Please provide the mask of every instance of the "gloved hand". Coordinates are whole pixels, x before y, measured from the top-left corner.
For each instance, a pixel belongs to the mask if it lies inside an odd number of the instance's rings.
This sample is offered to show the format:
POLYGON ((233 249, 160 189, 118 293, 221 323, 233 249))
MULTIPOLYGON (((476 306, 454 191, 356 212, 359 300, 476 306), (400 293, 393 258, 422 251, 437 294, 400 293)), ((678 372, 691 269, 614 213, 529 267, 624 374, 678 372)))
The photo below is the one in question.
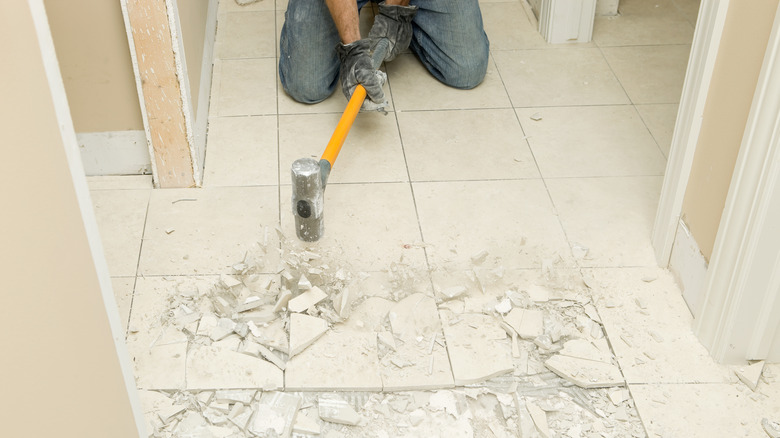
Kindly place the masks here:
POLYGON ((409 47, 412 36, 412 20, 417 11, 417 6, 388 5, 383 1, 379 6, 379 12, 369 33, 369 38, 373 39, 386 38, 390 41, 390 49, 385 57, 385 61, 390 61, 409 47))
POLYGON ((388 106, 382 87, 387 78, 385 73, 375 68, 372 63, 371 54, 375 42, 370 39, 362 39, 349 44, 339 44, 336 49, 338 55, 341 61, 340 74, 340 81, 344 95, 350 99, 357 85, 361 84, 366 90, 367 96, 363 103, 362 110, 381 110, 388 106))

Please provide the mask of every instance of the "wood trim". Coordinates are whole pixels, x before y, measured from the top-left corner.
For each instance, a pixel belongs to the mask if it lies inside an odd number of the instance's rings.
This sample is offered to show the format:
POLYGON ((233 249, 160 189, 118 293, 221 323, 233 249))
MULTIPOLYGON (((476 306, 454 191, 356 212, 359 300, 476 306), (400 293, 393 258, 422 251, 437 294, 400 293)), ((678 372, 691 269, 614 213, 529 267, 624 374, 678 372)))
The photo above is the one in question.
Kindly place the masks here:
POLYGON ((716 360, 729 363, 738 363, 769 351, 760 351, 771 344, 780 323, 780 314, 768 312, 777 307, 778 277, 772 273, 777 267, 780 254, 780 236, 776 230, 780 209, 780 127, 780 56, 780 5, 776 15, 746 128, 713 251, 705 290, 701 317, 695 321, 694 331, 716 360))
POLYGON ((663 267, 668 266, 690 174, 694 155, 698 141, 703 113, 728 9, 729 0, 714 0, 710 2, 702 2, 695 32, 670 152, 652 236, 652 242, 658 264, 663 267))
POLYGON ((168 2, 149 0, 122 0, 128 34, 139 91, 145 126, 147 132, 155 184, 159 187, 193 187, 197 185, 196 158, 191 142, 191 137, 183 94, 186 90, 181 81, 179 61, 176 56, 178 42, 173 39, 170 14, 176 14, 176 10, 170 10, 168 2))

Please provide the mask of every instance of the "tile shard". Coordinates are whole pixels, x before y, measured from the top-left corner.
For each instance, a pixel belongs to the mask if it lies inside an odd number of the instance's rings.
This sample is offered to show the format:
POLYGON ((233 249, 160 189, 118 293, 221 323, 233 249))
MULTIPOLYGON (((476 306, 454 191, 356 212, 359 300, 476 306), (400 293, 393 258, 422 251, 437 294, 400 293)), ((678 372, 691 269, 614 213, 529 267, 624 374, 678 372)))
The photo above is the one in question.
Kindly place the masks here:
POLYGON ((361 416, 343 399, 335 394, 321 394, 318 400, 318 409, 319 417, 323 420, 333 423, 348 425, 356 425, 360 422, 361 416))
POLYGON ((741 381, 753 391, 755 392, 762 374, 765 362, 762 360, 751 365, 734 368, 734 372, 739 379, 741 381))
POLYGON ((526 407, 533 421, 535 426, 540 435, 544 438, 551 438, 552 436, 549 428, 546 412, 532 402, 527 402, 526 407))
POLYGON ((261 388, 267 390, 272 390, 282 388, 284 381, 282 371, 274 365, 264 360, 255 358, 245 354, 216 347, 200 347, 187 352, 186 369, 186 381, 188 389, 243 388, 261 388))
POLYGON ((463 314, 458 316, 463 321, 450 325, 452 316, 445 311, 440 311, 441 318, 444 323, 444 333, 449 354, 455 385, 465 385, 480 382, 501 375, 512 372, 514 367, 511 355, 511 347, 506 340, 505 331, 496 325, 492 316, 480 314, 463 314))
POLYGON ((290 357, 294 356, 301 352, 323 335, 328 329, 328 323, 323 319, 299 313, 294 313, 290 315, 290 340, 289 353, 290 357))
POLYGON ((620 386, 625 384, 620 370, 615 366, 607 363, 572 357, 556 354, 548 359, 545 363, 546 367, 557 374, 561 377, 583 388, 598 388, 605 387, 620 386))
POLYGON ((511 326, 522 339, 532 340, 544 333, 544 313, 539 310, 514 308, 508 314, 503 317, 505 322, 511 326))
POLYGON ((319 288, 315 286, 310 289, 291 299, 287 305, 290 312, 294 312, 299 313, 307 310, 326 298, 329 296, 319 288))
POLYGON ((295 423, 293 425, 293 432, 300 434, 319 435, 321 431, 321 428, 318 422, 313 418, 301 412, 299 412, 295 419, 295 423))
POLYGON ((282 392, 275 392, 271 393, 263 393, 256 407, 254 416, 249 424, 248 431, 257 436, 276 436, 280 438, 290 437, 292 433, 297 414, 302 402, 301 398, 295 395, 282 392))

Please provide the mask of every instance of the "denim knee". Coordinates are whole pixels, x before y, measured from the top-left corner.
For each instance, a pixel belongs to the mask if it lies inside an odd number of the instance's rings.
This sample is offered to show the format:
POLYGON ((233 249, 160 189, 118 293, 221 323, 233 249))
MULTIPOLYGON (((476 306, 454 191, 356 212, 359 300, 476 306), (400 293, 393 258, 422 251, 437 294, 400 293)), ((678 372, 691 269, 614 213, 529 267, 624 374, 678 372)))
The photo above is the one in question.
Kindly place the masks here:
POLYGON ((283 89, 291 98, 300 103, 313 104, 318 103, 328 98, 334 91, 336 87, 336 83, 335 79, 330 85, 321 81, 313 81, 309 75, 301 75, 284 68, 280 59, 280 65, 279 69, 280 75, 280 79, 283 89), (281 73, 286 69, 287 73, 281 73))
POLYGON ((484 80, 489 60, 489 51, 485 45, 483 48, 474 48, 468 55, 463 54, 457 59, 452 59, 449 66, 442 70, 442 82, 452 87, 462 89, 471 89, 476 87, 484 80))

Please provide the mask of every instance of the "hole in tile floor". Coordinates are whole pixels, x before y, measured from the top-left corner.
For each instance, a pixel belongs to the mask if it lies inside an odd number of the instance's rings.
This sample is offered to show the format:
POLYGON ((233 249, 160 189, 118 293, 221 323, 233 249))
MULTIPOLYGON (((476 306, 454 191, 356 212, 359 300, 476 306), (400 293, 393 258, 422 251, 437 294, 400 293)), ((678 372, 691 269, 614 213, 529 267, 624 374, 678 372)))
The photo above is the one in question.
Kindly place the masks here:
MULTIPOLYGON (((177 276, 165 279, 164 307, 145 313, 143 326, 154 339, 134 355, 169 355, 178 361, 184 381, 139 378, 139 382, 156 382, 140 390, 152 436, 244 437, 263 436, 391 437, 396 436, 499 436, 640 437, 646 435, 584 280, 576 266, 567 266, 561 257, 546 258, 535 269, 508 269, 487 250, 471 256, 467 268, 419 266, 401 259, 380 272, 353 271, 340 251, 307 246, 278 232, 281 242, 281 266, 266 266, 266 255, 280 249, 257 244, 232 266, 233 274, 201 278, 195 282, 177 276), (186 357, 162 347, 186 342, 186 357)), ((128 341, 144 330, 130 326, 128 341)), ((137 374, 156 372, 136 365, 137 374)), ((419 249, 425 245, 410 243, 404 247, 419 249)))

